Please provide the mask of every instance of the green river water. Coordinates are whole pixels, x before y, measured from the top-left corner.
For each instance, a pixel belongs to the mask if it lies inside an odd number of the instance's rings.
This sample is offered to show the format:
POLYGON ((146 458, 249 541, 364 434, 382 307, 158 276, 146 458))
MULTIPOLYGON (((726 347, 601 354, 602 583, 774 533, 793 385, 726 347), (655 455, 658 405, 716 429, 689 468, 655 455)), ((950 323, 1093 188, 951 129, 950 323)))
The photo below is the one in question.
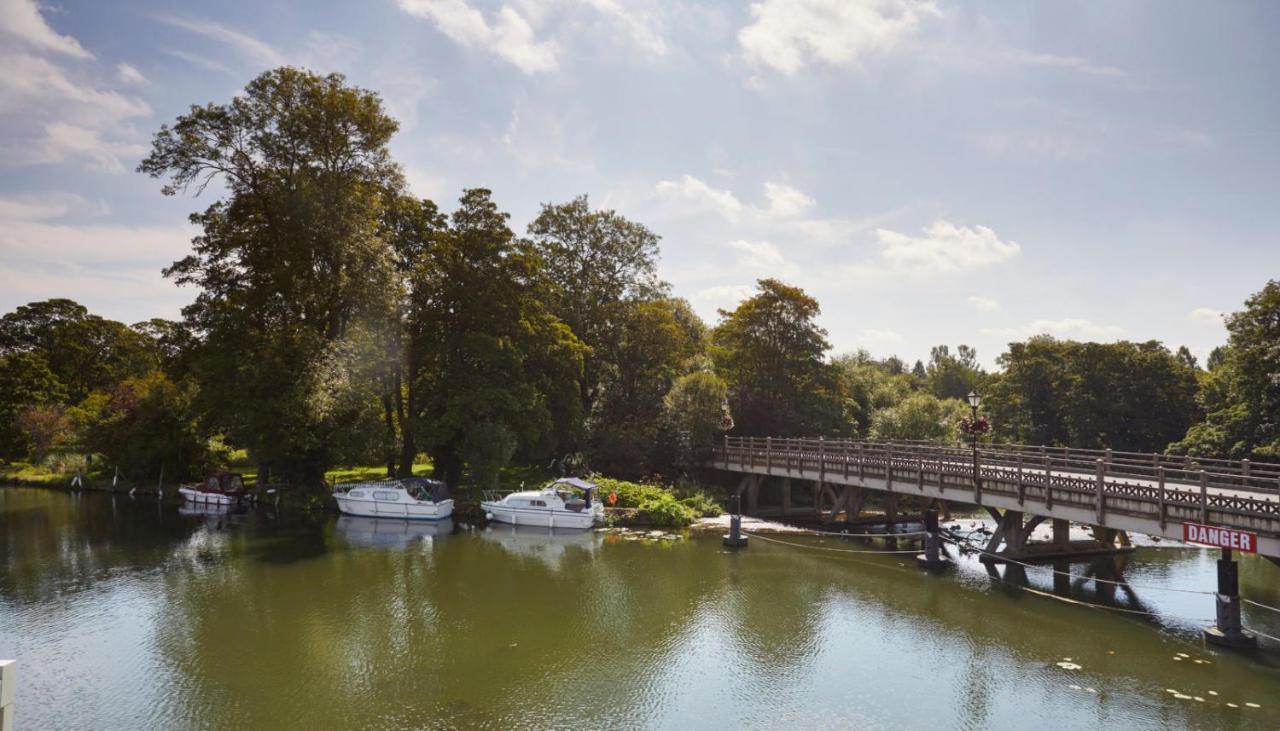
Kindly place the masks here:
MULTIPOLYGON (((1280 646, 1269 642, 1251 656, 1202 647, 1197 627, 1214 612, 1212 596, 1139 588, 1099 594, 1091 582, 1057 588, 1075 598, 1154 614, 1130 614, 1064 603, 993 579, 972 559, 942 577, 920 572, 909 555, 839 553, 762 541, 730 554, 713 538, 650 542, 603 534, 337 518, 309 522, 258 509, 241 515, 183 515, 176 505, 145 499, 0 487, 0 658, 18 659, 17 729, 707 728, 1280 728, 1280 646)), ((1122 576, 1134 585, 1211 591, 1216 552, 1161 544, 1126 558, 1122 576)), ((1280 606, 1280 567, 1248 556, 1241 563, 1242 592, 1258 601, 1280 606)), ((885 541, 848 542, 787 537, 787 542, 855 551, 884 548, 885 541)), ((1245 623, 1280 637, 1280 616, 1249 606, 1245 623)), ((1030 587, 1054 592, 1052 574, 1029 570, 1030 587)), ((1079 562, 1072 571, 1100 570, 1079 562)))

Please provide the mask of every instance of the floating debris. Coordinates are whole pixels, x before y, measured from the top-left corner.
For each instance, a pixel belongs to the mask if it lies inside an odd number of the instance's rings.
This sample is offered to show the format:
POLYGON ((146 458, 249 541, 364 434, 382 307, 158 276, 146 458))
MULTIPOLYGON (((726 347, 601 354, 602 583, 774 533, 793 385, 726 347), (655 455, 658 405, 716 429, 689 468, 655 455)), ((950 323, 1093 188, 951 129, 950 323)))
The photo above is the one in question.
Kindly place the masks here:
POLYGON ((1192 696, 1180 693, 1176 693, 1178 694, 1174 694, 1174 697, 1181 700, 1188 700, 1192 699, 1192 696))
POLYGON ((1209 695, 1215 696, 1219 695, 1218 692, 1211 690, 1208 691, 1209 695))
POLYGON ((1175 695, 1179 693, 1180 692, 1174 689, 1165 689, 1166 692, 1171 694, 1175 694, 1175 695))
POLYGON ((1172 659, 1175 661, 1182 661, 1183 659, 1182 657, 1178 656, 1174 656, 1172 659))
POLYGON ((1176 653, 1178 657, 1185 658, 1190 658, 1190 654, 1184 653, 1178 652, 1180 653, 1176 653))
POLYGON ((1082 690, 1082 687, 1078 685, 1075 684, 1072 684, 1068 685, 1069 688, 1075 690, 1082 690))
POLYGON ((1091 687, 1087 687, 1084 689, 1088 692, 1096 694, 1097 690, 1091 687))
POLYGON ((1108 653, 1108 655, 1114 655, 1117 653, 1113 650, 1109 650, 1108 653))
POLYGON ((1206 661, 1205 661, 1201 659, 1195 659, 1192 661, 1196 664, 1206 664, 1206 661))
POLYGON ((1257 709, 1261 707, 1259 704, 1251 702, 1246 702, 1244 705, 1249 708, 1257 709))
POLYGON ((1059 662, 1055 664, 1061 668, 1067 670, 1081 670, 1082 666, 1076 663, 1072 662, 1059 662))
POLYGON ((1066 662, 1072 662, 1072 658, 1070 657, 1065 657, 1062 659, 1066 662))
POLYGON ((1205 698, 1198 696, 1194 696, 1194 700, 1198 702, 1205 702, 1205 698))
POLYGON ((1227 702, 1225 705, 1230 708, 1237 708, 1241 707, 1237 704, 1231 702, 1227 702))
POLYGON ((508 648, 514 648, 518 646, 518 643, 515 642, 508 644, 508 648))

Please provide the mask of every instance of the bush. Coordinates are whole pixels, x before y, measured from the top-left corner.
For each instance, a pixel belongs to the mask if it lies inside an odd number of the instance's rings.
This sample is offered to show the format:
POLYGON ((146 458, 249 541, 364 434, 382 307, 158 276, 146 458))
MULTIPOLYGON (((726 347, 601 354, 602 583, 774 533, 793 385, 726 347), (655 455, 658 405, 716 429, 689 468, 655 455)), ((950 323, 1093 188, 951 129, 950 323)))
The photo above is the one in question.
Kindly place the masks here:
POLYGON ((697 517, 691 509, 678 502, 668 494, 664 499, 647 499, 639 507, 637 516, 642 522, 661 527, 686 527, 697 517))
POLYGON ((517 439, 515 434, 503 424, 494 422, 478 422, 469 429, 464 446, 464 457, 476 487, 482 490, 492 490, 496 488, 501 471, 509 462, 517 447, 517 439))
POLYGON ((595 478, 595 482, 599 487, 602 499, 615 492, 618 498, 613 507, 638 509, 637 519, 661 527, 683 527, 700 517, 713 517, 721 514, 721 508, 713 499, 704 493, 699 492, 682 499, 677 498, 671 489, 660 485, 637 483, 609 478, 595 478))

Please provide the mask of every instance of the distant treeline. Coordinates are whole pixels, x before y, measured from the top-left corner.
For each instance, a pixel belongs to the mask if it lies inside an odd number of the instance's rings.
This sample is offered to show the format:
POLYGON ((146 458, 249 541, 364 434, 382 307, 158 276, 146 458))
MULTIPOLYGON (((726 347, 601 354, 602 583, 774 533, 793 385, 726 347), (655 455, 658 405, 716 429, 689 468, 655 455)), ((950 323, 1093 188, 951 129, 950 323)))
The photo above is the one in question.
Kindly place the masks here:
POLYGON ((927 363, 872 358, 864 352, 832 357, 825 332, 815 324, 820 304, 800 289, 770 278, 710 328, 656 274, 659 237, 643 225, 589 204, 587 197, 545 206, 520 237, 485 189, 468 189, 450 213, 410 194, 387 146, 397 127, 375 93, 349 86, 342 77, 282 68, 262 74, 230 103, 195 107, 159 132, 139 170, 163 181, 166 196, 215 186, 222 196, 191 218, 202 230, 189 254, 164 273, 199 292, 180 322, 156 320, 128 326, 93 315, 70 299, 31 303, 0 318, 0 459, 38 461, 69 452, 92 454, 134 476, 195 476, 243 448, 260 467, 260 479, 318 486, 334 464, 385 464, 389 474, 406 474, 419 454, 427 453, 440 476, 456 487, 467 475, 483 484, 510 459, 544 463, 570 455, 591 468, 622 477, 685 475, 722 433, 955 440, 969 390, 983 391, 997 440, 1257 458, 1280 457, 1280 283, 1271 282, 1227 322, 1231 337, 1202 370, 1184 347, 1175 353, 1158 343, 1079 343, 1040 337, 1009 345, 996 374, 983 371, 972 348, 936 346, 927 363))

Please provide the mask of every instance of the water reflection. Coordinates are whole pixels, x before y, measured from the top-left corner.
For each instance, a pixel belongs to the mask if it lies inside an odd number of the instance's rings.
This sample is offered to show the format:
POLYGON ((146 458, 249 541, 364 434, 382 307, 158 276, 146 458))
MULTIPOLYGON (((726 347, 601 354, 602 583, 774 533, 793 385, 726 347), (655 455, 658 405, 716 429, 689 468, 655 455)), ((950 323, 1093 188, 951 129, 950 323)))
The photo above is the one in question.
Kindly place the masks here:
MULTIPOLYGON (((17 655, 25 666, 19 723, 30 728, 629 727, 1023 727, 1048 717, 1060 728, 1277 726, 1280 674, 1257 658, 1203 650, 1191 636, 1033 595, 1011 583, 1087 601, 1176 613, 1212 610, 1199 595, 1160 596, 1143 585, 1212 587, 1212 554, 1187 548, 1059 566, 1084 578, 996 566, 998 583, 971 557, 949 576, 921 573, 910 556, 838 554, 756 542, 746 551, 726 553, 716 540, 628 541, 613 535, 506 526, 475 529, 375 519, 295 521, 261 510, 213 515, 181 515, 178 509, 30 491, 21 497, 0 491, 0 655, 17 655), (1261 702, 1251 717, 1230 716, 1227 702, 1261 702), (1166 687, 1210 699, 1204 704, 1174 700, 1166 687), (1056 665, 1066 655, 1084 667, 1071 673, 1056 665), (48 588, 60 581, 81 585, 72 593, 48 588), (1172 661, 1175 651, 1213 662, 1172 661)), ((1242 563, 1246 585, 1276 590, 1277 568, 1242 563)), ((862 547, 835 539, 821 545, 862 547)))
POLYGON ((568 562, 588 560, 602 540, 591 530, 570 530, 531 526, 521 526, 491 523, 478 533, 483 539, 497 544, 514 556, 537 560, 553 571, 558 571, 568 562))
POLYGON ((337 518, 335 526, 336 531, 349 545, 380 547, 404 547, 422 543, 429 544, 434 540, 448 536, 455 529, 451 517, 436 521, 414 520, 405 520, 342 515, 337 518))

